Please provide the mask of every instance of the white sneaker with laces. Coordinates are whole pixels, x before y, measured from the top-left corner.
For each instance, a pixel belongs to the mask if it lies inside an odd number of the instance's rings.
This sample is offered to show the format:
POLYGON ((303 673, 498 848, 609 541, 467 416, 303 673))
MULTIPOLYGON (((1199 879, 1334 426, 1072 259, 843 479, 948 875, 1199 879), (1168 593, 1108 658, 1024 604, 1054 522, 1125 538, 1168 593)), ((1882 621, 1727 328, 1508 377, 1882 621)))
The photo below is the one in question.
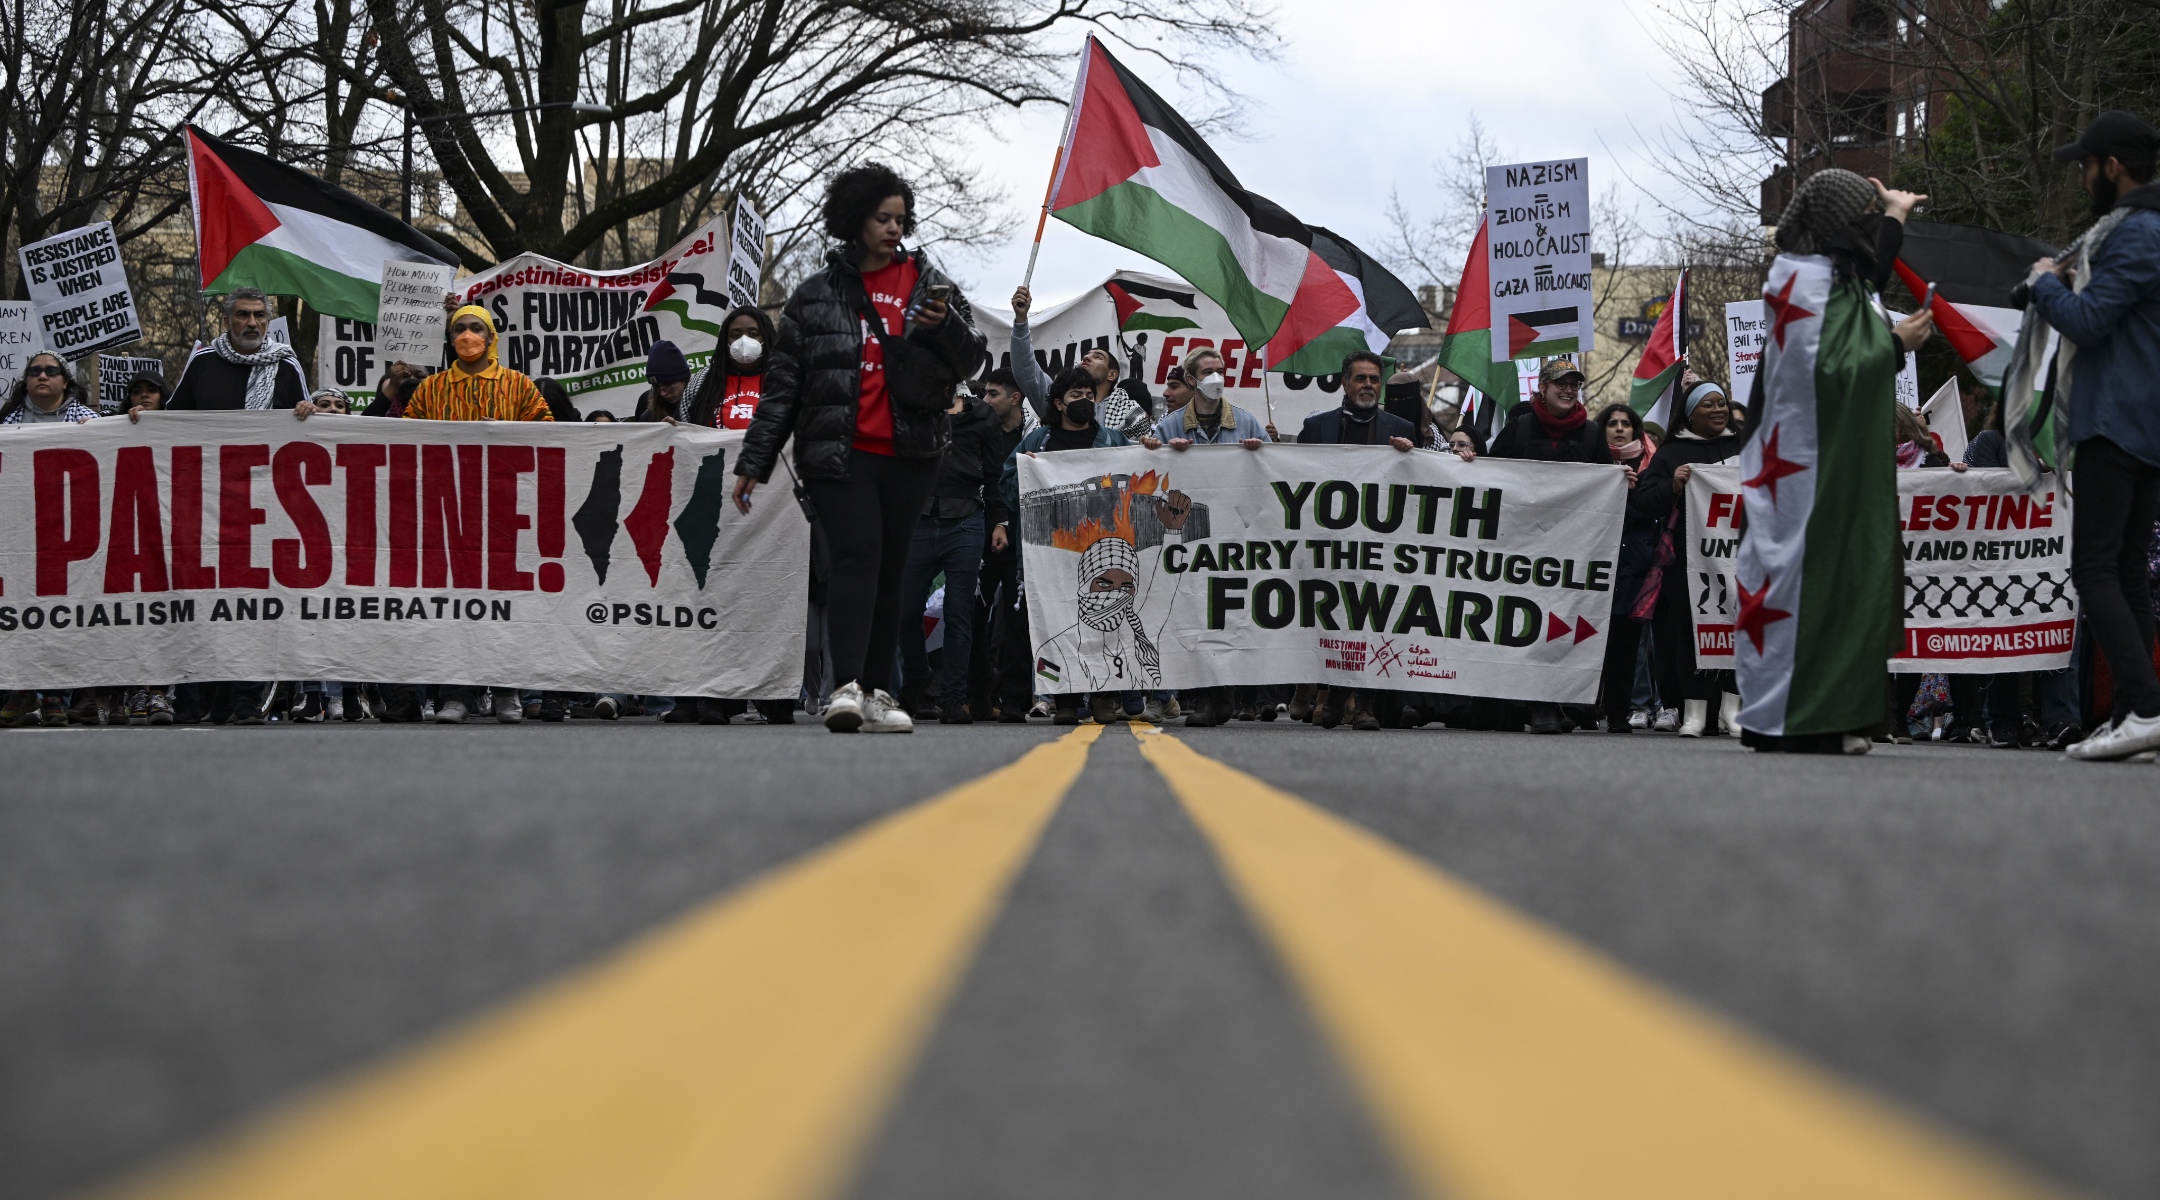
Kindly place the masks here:
POLYGON ((1628 724, 1632 729, 1640 731, 1649 730, 1654 715, 1645 710, 1637 709, 1631 711, 1628 718, 1628 724))
POLYGON ((883 690, 874 690, 864 706, 864 719, 860 729, 866 733, 911 733, 915 726, 910 715, 883 690))
POLYGON ((342 721, 344 717, 344 705, 341 697, 329 697, 326 701, 326 713, 325 720, 330 721, 342 721))
POLYGON ((494 689, 492 693, 494 718, 501 723, 520 723, 524 716, 520 693, 514 689, 494 689))
POLYGON ((824 723, 829 731, 840 733, 857 732, 863 728, 865 721, 865 697, 858 683, 851 681, 836 688, 828 700, 824 716, 824 723))
POLYGON ((444 702, 435 712, 433 719, 436 723, 462 723, 466 720, 468 713, 467 707, 462 701, 450 700, 444 702))
POLYGON ((1668 707, 1658 709, 1653 727, 1656 732, 1675 732, 1679 725, 1679 714, 1677 709, 1668 707))
POLYGON ((2160 715, 2143 718, 2132 713, 2110 728, 2099 731, 2070 747, 2066 752, 2070 757, 2082 761, 2108 761, 2128 759, 2150 750, 2160 749, 2160 715))

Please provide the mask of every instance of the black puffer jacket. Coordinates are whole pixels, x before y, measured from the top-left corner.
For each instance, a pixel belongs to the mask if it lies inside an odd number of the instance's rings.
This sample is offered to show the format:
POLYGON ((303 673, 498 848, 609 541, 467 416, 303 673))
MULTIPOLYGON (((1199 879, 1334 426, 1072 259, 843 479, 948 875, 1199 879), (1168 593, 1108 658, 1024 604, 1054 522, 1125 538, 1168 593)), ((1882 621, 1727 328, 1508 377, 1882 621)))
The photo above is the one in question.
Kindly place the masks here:
MULTIPOLYGON (((860 295, 859 242, 829 253, 826 267, 799 285, 784 306, 763 382, 761 399, 738 458, 734 474, 769 481, 784 443, 794 437, 796 469, 804 479, 846 479, 860 398, 863 328, 853 297, 860 295)), ((936 330, 911 332, 909 337, 937 351, 963 379, 977 372, 986 354, 985 337, 975 329, 971 306, 953 282, 918 252, 902 251, 918 264, 918 278, 909 300, 910 309, 926 301, 928 288, 941 284, 951 287, 948 317, 936 330)), ((893 407, 893 444, 898 457, 935 458, 950 439, 946 413, 916 414, 893 407)))

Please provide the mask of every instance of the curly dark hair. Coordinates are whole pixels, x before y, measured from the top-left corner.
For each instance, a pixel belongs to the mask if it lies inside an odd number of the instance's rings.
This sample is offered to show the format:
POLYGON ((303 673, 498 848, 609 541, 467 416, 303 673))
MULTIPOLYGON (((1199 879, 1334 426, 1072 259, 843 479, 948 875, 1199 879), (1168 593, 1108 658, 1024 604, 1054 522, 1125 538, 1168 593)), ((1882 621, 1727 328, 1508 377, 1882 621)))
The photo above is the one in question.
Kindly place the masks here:
POLYGON ((836 241, 849 242, 859 238, 864 224, 884 200, 896 195, 903 198, 907 209, 902 228, 903 235, 912 234, 916 228, 915 199, 911 186, 889 167, 878 163, 870 163, 841 172, 828 183, 822 209, 825 231, 836 241))
POLYGON ((1057 400, 1063 397, 1067 392, 1077 388, 1085 388, 1092 392, 1097 389, 1097 381, 1092 373, 1083 367, 1073 366, 1060 371, 1053 381, 1047 400, 1054 412, 1057 407, 1057 400))

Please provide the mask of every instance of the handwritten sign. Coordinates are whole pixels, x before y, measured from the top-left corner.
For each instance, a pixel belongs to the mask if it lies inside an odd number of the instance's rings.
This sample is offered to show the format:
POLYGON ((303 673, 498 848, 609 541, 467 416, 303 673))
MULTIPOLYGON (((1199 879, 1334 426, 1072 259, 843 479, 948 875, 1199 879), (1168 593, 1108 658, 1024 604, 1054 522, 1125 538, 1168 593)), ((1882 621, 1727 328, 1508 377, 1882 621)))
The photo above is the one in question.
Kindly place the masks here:
POLYGON ((454 280, 454 268, 445 264, 390 260, 384 262, 376 334, 377 350, 385 362, 406 361, 425 368, 439 364, 447 340, 447 316, 442 303, 454 280))

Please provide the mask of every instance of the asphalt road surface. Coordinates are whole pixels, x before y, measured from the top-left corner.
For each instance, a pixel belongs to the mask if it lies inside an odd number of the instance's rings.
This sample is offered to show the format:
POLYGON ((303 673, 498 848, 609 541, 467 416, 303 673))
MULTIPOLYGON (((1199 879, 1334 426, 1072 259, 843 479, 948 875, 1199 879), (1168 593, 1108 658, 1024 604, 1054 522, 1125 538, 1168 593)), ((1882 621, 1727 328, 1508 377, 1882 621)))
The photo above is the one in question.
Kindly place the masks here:
POLYGON ((2160 770, 1967 747, 1885 747, 1862 759, 1755 757, 1726 739, 1337 730, 1251 722, 1213 731, 933 725, 908 738, 834 737, 816 726, 716 728, 618 724, 18 730, 0 744, 0 1196, 654 1196, 996 1198, 2160 1194, 2160 770))

